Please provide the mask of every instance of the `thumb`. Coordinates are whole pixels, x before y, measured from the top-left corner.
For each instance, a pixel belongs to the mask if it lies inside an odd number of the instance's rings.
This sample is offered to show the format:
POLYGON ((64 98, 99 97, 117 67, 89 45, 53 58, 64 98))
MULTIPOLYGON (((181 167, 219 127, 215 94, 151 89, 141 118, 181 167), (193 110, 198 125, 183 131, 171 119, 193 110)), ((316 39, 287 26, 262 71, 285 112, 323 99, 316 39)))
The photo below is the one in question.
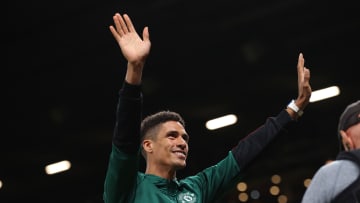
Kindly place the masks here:
POLYGON ((143 30, 142 36, 144 41, 150 41, 149 30, 150 29, 146 26, 143 30))

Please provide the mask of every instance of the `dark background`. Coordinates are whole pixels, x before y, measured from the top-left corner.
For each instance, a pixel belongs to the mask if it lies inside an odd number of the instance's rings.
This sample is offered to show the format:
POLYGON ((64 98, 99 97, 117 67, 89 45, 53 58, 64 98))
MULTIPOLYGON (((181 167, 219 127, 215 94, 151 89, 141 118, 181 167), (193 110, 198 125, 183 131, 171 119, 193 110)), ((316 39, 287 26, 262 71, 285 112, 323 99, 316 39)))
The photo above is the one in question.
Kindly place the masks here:
MULTIPOLYGON (((0 190, 0 202, 56 202, 97 203, 102 202, 103 183, 110 149, 118 93, 124 78, 126 63, 108 28, 115 12, 128 13, 140 34, 144 26, 149 26, 152 48, 144 72, 143 90, 145 115, 164 109, 174 110, 182 114, 187 123, 187 130, 191 137, 188 167, 178 174, 179 178, 193 174, 217 162, 242 138, 262 124, 268 116, 277 115, 297 93, 297 79, 296 65, 299 52, 304 54, 305 64, 311 71, 311 83, 313 90, 338 85, 342 93, 337 97, 309 104, 304 115, 296 124, 289 126, 287 135, 280 135, 244 172, 244 181, 248 183, 248 191, 257 190, 261 193, 260 199, 247 202, 277 202, 275 197, 269 196, 270 178, 273 174, 281 174, 280 194, 286 195, 290 203, 299 202, 305 190, 303 179, 311 178, 317 169, 338 152, 338 141, 336 135, 338 117, 346 106, 359 98, 359 55, 360 13, 356 1, 317 1, 303 0, 247 1, 221 0, 207 1, 147 0, 105 1, 15 1, 7 2, 7 26, 1 30, 7 37, 2 39, 7 46, 7 63, 4 78, 6 89, 4 112, 5 128, 1 136, 0 159, 0 176, 3 186, 0 190), (206 120, 234 112, 239 118, 238 124, 219 130, 207 131, 204 125, 206 120), (72 162, 71 170, 48 177, 44 171, 45 165, 66 159, 72 162)), ((237 202, 238 191, 234 188, 221 202, 237 202)))

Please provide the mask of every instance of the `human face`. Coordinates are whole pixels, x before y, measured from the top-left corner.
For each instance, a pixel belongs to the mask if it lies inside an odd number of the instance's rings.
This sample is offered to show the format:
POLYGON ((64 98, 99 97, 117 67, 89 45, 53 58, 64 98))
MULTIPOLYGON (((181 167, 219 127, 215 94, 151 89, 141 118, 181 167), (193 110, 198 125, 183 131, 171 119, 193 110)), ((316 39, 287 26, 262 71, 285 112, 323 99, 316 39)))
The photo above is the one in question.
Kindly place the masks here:
POLYGON ((152 155, 156 164, 160 164, 161 166, 170 167, 170 171, 171 169, 177 170, 186 167, 186 160, 188 153, 188 145, 189 137, 184 128, 179 122, 173 121, 168 121, 163 123, 160 128, 156 139, 153 143, 153 151, 152 155))

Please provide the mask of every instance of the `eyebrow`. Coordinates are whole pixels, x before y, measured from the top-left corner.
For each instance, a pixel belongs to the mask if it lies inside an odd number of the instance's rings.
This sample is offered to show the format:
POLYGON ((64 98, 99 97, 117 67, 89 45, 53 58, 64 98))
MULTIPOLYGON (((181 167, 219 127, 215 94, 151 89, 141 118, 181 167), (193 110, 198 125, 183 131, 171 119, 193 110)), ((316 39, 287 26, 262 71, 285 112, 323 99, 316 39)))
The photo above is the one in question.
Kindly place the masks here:
POLYGON ((190 138, 188 134, 187 133, 183 133, 183 134, 177 133, 179 132, 175 130, 171 130, 167 132, 166 135, 175 135, 173 134, 179 135, 180 134, 180 136, 185 137, 186 141, 189 141, 189 137, 190 138))

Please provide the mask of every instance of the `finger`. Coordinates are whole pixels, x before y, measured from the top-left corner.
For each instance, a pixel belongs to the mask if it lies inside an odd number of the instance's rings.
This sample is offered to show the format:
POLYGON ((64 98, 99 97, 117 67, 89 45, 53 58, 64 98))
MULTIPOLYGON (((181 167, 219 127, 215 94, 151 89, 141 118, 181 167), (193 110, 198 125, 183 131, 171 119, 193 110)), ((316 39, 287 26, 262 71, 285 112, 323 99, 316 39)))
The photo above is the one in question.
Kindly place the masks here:
POLYGON ((126 22, 127 31, 130 32, 136 32, 136 31, 130 18, 127 14, 122 15, 124 16, 124 21, 125 19, 124 25, 126 22))
POLYGON ((301 52, 298 57, 298 65, 297 63, 298 71, 304 72, 303 71, 305 61, 303 57, 303 55, 301 52))
MULTIPOLYGON (((117 16, 119 20, 121 27, 121 29, 124 33, 125 34, 129 32, 129 30, 127 24, 124 20, 122 16, 119 14, 117 14, 117 16)), ((124 18, 128 15, 124 14, 124 16, 123 14, 124 18)))
POLYGON ((301 52, 298 57, 298 62, 297 66, 298 78, 299 82, 303 80, 304 74, 304 65, 305 61, 304 60, 303 55, 301 52))
POLYGON ((304 86, 309 89, 307 90, 311 92, 311 88, 310 84, 309 80, 310 82, 310 70, 308 68, 304 67, 304 86))
POLYGON ((310 70, 308 68, 304 67, 304 78, 307 80, 311 79, 310 78, 310 70))
POLYGON ((114 26, 109 26, 109 28, 114 38, 118 41, 120 40, 120 35, 116 29, 115 30, 114 26))
POLYGON ((305 91, 304 93, 306 94, 308 98, 310 98, 312 93, 312 89, 310 83, 310 70, 308 68, 304 67, 304 82, 303 87, 305 91))
POLYGON ((150 41, 149 31, 148 27, 145 27, 143 30, 143 34, 142 37, 143 35, 143 40, 146 41, 150 41))
POLYGON ((120 37, 124 35, 124 33, 122 29, 121 22, 122 19, 120 14, 118 13, 116 13, 113 17, 114 25, 115 23, 116 30, 118 33, 119 35, 120 33, 120 37))

